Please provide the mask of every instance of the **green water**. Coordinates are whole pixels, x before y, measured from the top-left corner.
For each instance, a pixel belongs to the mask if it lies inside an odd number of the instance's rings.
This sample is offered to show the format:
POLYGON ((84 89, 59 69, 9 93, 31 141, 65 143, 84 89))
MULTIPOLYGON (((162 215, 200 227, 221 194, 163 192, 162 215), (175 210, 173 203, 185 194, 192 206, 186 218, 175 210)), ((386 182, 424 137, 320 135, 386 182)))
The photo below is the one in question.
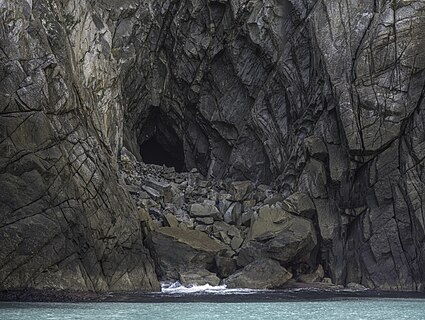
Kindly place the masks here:
POLYGON ((375 319, 397 319, 421 320, 425 319, 425 300, 403 299, 352 299, 348 300, 320 301, 307 302, 303 301, 295 302, 247 303, 74 303, 0 303, 0 320, 30 320, 47 319, 51 320, 84 319, 122 319, 131 320, 135 319, 146 320, 167 319, 180 320, 193 320, 222 319, 230 320, 239 319, 254 319, 258 320, 267 319, 289 319, 293 320, 304 319, 312 320, 375 319))

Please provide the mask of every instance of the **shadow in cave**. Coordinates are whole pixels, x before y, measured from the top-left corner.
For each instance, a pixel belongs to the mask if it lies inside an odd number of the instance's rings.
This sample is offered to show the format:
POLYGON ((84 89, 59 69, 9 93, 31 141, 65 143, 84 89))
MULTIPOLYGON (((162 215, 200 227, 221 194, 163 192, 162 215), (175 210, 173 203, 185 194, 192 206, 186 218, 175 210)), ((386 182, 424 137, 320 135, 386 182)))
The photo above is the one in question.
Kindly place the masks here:
POLYGON ((155 135, 150 138, 142 143, 140 147, 141 154, 144 162, 148 164, 164 165, 168 167, 174 167, 177 172, 181 172, 186 171, 186 168, 184 160, 184 154, 183 147, 181 143, 168 143, 156 135, 155 135))

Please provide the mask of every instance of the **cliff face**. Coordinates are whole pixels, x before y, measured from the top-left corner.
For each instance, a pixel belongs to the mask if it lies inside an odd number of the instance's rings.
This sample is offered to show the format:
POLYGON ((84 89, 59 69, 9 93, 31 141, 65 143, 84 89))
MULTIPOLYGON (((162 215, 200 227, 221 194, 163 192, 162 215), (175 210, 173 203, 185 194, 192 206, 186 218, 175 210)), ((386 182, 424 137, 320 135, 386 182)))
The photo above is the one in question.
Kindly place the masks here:
MULTIPOLYGON (((104 16, 108 8, 77 0, 65 3, 61 1, 0 1, 1 22, 0 31, 0 113, 0 213, 0 285, 2 289, 27 287, 81 290, 135 290, 141 288, 158 291, 159 286, 151 259, 142 242, 138 214, 128 195, 118 184, 115 156, 122 129, 122 106, 119 99, 120 89, 118 77, 122 63, 112 57, 112 35, 104 16)), ((128 9, 111 8, 110 22, 116 23, 128 9)))
POLYGON ((123 145, 140 159, 148 159, 158 147, 180 171, 196 168, 207 178, 230 178, 274 185, 284 198, 300 191, 312 198, 315 208, 314 220, 317 233, 318 261, 335 283, 356 282, 381 289, 420 290, 425 280, 425 214, 422 210, 425 189, 423 184, 425 85, 425 4, 421 1, 363 1, 360 7, 357 1, 320 0, 202 1, 138 1, 134 0, 110 1, 0 0, 0 205, 0 288, 46 287, 88 290, 159 289, 152 260, 143 244, 138 211, 126 191, 119 185, 116 158, 123 145))

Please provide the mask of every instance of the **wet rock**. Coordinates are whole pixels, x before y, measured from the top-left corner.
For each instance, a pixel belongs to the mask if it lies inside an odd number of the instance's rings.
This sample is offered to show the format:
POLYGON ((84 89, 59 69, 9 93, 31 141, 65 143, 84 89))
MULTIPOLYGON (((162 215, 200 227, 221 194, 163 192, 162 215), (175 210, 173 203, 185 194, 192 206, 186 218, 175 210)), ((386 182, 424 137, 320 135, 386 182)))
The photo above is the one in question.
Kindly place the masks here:
POLYGON ((292 274, 280 265, 277 261, 269 259, 259 259, 245 266, 242 270, 238 271, 230 276, 224 281, 228 288, 243 288, 266 289, 278 288, 285 284, 288 280, 292 278, 292 274))
POLYGON ((348 283, 346 286, 347 289, 349 289, 357 291, 363 291, 368 289, 364 286, 360 284, 356 283, 348 283))
POLYGON ((304 260, 308 261, 311 257, 313 250, 317 243, 316 235, 313 224, 310 220, 294 215, 278 207, 263 206, 259 211, 258 216, 252 222, 245 242, 239 253, 238 264, 245 265, 253 261, 258 257, 266 257, 281 261, 282 263, 286 263, 304 260))
POLYGON ((216 286, 220 284, 220 280, 217 276, 217 275, 204 269, 198 269, 196 270, 191 270, 179 272, 179 280, 182 285, 186 287, 196 286, 200 286, 208 284, 212 286, 216 286))
POLYGON ((150 246, 154 253, 161 273, 164 278, 177 279, 179 272, 189 269, 208 269, 213 266, 215 257, 219 252, 227 250, 227 246, 210 238, 203 232, 195 230, 184 230, 180 228, 165 227, 154 230, 150 236, 150 246))

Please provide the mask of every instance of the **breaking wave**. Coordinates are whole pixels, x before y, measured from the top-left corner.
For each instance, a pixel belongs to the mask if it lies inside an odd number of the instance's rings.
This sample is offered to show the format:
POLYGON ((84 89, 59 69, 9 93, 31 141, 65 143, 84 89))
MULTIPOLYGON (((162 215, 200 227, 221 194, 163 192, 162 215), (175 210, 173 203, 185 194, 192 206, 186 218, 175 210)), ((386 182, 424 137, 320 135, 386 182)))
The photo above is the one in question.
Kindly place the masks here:
POLYGON ((195 285, 187 287, 183 286, 179 281, 172 283, 161 283, 161 289, 162 293, 169 294, 220 294, 220 295, 227 294, 253 294, 266 291, 268 290, 250 289, 241 289, 243 288, 233 289, 227 288, 226 285, 212 286, 208 284, 202 285, 195 285))

